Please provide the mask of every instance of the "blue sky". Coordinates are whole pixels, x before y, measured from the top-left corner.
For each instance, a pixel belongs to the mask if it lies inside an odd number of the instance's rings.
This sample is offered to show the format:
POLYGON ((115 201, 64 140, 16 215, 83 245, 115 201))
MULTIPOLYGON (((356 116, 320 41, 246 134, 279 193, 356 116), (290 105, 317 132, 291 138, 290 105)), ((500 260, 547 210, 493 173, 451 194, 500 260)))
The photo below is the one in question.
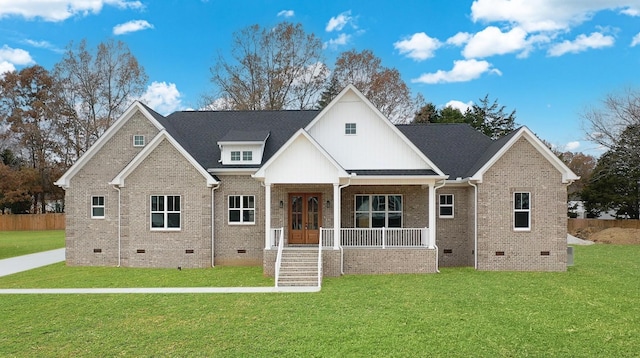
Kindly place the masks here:
POLYGON ((414 93, 422 93, 426 100, 441 107, 446 105, 465 106, 488 94, 509 110, 516 109, 517 123, 527 126, 542 138, 563 149, 599 154, 596 145, 586 141, 580 114, 592 106, 598 106, 606 94, 637 87, 640 79, 640 0, 541 0, 411 1, 329 1, 111 0, 0 0, 0 73, 39 63, 50 70, 60 59, 67 44, 86 38, 91 47, 110 38, 125 42, 149 75, 149 86, 143 100, 161 113, 197 107, 202 94, 213 89, 209 81, 210 71, 218 54, 226 55, 231 47, 231 33, 253 24, 269 27, 282 21, 301 22, 307 32, 313 32, 325 43, 325 62, 332 68, 335 59, 342 51, 371 49, 382 60, 384 66, 397 68, 414 93))

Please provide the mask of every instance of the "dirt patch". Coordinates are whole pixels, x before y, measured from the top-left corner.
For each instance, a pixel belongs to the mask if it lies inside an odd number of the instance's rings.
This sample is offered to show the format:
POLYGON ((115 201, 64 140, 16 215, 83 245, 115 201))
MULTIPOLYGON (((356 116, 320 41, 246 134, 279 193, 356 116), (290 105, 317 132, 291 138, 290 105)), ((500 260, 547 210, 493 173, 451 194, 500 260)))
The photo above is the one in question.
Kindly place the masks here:
POLYGON ((611 244, 634 245, 640 245, 640 229, 613 228, 609 228, 590 234, 588 239, 595 242, 600 243, 611 244))

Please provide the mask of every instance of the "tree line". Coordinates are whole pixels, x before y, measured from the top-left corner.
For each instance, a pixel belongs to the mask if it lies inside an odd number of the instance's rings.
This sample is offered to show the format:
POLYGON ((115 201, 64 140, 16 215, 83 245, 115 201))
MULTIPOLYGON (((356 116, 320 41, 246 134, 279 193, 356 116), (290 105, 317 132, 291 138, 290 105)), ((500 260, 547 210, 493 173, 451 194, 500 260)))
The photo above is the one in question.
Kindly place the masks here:
MULTIPOLYGON (((141 97, 147 87, 148 75, 124 42, 107 40, 92 48, 83 40, 68 45, 60 61, 49 70, 37 65, 0 75, 0 211, 13 213, 40 212, 64 209, 64 192, 53 184, 107 129, 126 109, 132 101, 141 97), (46 203, 60 203, 59 207, 48 208, 46 203)), ((467 123, 494 139, 513 131, 515 124, 515 110, 510 112, 486 95, 464 113, 450 107, 438 109, 419 94, 413 95, 397 69, 383 66, 381 59, 369 50, 348 50, 338 55, 332 69, 326 63, 323 44, 317 36, 304 30, 301 24, 284 22, 272 27, 250 26, 233 33, 229 56, 219 54, 210 70, 213 89, 202 96, 199 108, 222 110, 255 110, 322 109, 348 84, 354 84, 387 118, 396 123, 414 123, 419 124, 453 122, 467 123)))

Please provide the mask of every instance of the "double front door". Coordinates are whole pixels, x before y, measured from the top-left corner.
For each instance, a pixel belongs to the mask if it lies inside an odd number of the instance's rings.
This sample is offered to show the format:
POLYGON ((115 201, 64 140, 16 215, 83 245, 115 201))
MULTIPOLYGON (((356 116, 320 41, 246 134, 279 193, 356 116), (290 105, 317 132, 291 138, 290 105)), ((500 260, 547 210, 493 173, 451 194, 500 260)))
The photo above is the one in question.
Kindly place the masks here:
POLYGON ((322 216, 322 198, 320 193, 297 193, 295 194, 289 194, 289 244, 319 244, 320 228, 322 216))

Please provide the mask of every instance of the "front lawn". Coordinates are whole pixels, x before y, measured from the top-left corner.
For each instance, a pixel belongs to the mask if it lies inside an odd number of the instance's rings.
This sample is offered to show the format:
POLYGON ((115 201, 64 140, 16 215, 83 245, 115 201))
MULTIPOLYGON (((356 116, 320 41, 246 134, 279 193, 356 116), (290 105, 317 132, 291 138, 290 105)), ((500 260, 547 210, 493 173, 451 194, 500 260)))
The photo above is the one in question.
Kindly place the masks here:
POLYGON ((33 253, 61 248, 65 247, 65 234, 64 230, 44 230, 42 231, 0 231, 0 259, 29 254, 33 253))
MULTIPOLYGON (((275 356, 450 357, 519 357, 523 356, 608 357, 637 356, 640 349, 640 246, 593 245, 575 248, 575 266, 565 273, 478 272, 468 268, 442 269, 440 274, 416 275, 345 276, 340 278, 325 278, 321 292, 302 294, 156 294, 100 295, 0 295, 0 356, 275 356)), ((56 264, 41 269, 0 278, 0 287, 73 287, 85 282, 84 287, 144 286, 226 286, 271 285, 273 281, 262 277, 260 268, 222 268, 195 270, 159 270, 108 268, 71 268, 56 264)))

